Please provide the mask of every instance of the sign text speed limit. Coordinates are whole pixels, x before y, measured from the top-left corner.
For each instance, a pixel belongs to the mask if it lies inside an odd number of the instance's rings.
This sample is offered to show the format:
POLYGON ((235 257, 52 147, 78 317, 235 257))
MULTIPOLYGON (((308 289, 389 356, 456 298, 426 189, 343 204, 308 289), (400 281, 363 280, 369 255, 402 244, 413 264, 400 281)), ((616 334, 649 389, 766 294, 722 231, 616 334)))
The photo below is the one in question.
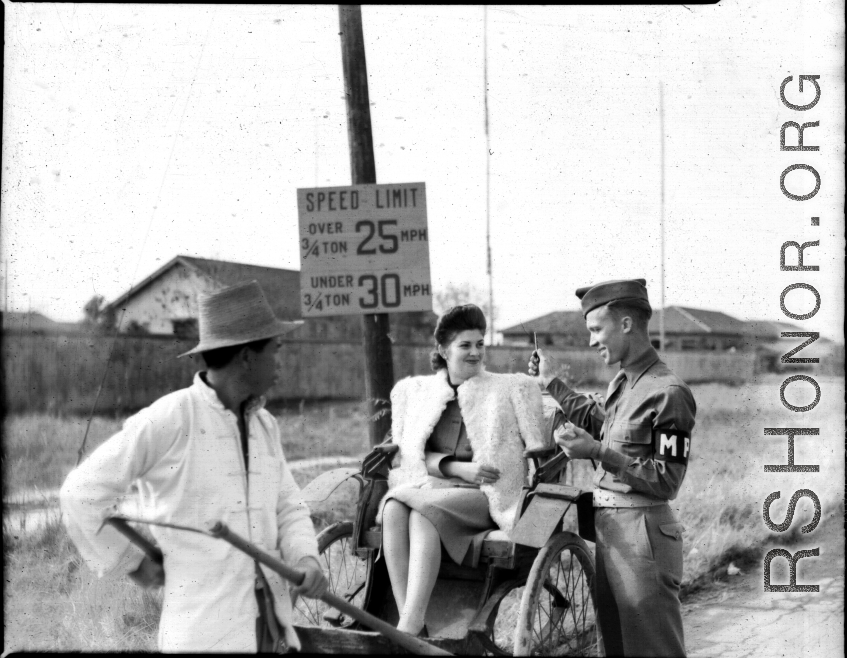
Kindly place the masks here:
POLYGON ((403 183, 324 188, 298 189, 299 243, 301 262, 301 307, 303 317, 335 315, 431 310, 431 295, 425 183, 403 183))

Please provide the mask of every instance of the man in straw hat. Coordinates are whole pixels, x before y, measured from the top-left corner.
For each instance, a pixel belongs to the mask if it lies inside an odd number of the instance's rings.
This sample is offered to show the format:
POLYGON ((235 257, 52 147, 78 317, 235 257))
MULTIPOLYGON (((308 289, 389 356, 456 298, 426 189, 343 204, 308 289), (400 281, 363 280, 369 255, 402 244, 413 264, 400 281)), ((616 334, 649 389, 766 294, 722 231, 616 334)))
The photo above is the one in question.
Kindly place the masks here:
POLYGON ((97 575, 126 574, 144 587, 165 586, 159 633, 159 649, 168 652, 257 652, 301 647, 291 624, 291 598, 285 581, 224 541, 176 529, 151 526, 164 555, 163 569, 109 526, 97 532, 105 515, 135 483, 145 519, 200 528, 223 520, 233 531, 305 572, 305 581, 294 591, 305 596, 320 596, 326 587, 310 515, 282 453, 279 428, 273 416, 263 408, 263 394, 277 382, 277 354, 281 344, 278 337, 300 324, 277 320, 259 285, 254 281, 199 297, 199 345, 182 356, 200 354, 208 369, 197 373, 191 386, 165 396, 127 420, 122 430, 96 449, 85 462, 69 475, 60 492, 67 532, 97 575))
POLYGON ((596 538, 596 597, 600 630, 607 655, 640 656, 684 656, 685 652, 679 593, 682 574, 682 527, 667 502, 676 498, 686 471, 696 408, 690 389, 661 360, 649 341, 648 323, 652 314, 644 279, 608 281, 576 290, 590 336, 589 346, 596 348, 607 365, 621 364, 609 387, 604 404, 574 391, 553 375, 558 366, 540 350, 530 358, 529 370, 560 404, 569 422, 555 431, 556 441, 570 458, 600 460, 594 479, 593 503, 596 538))

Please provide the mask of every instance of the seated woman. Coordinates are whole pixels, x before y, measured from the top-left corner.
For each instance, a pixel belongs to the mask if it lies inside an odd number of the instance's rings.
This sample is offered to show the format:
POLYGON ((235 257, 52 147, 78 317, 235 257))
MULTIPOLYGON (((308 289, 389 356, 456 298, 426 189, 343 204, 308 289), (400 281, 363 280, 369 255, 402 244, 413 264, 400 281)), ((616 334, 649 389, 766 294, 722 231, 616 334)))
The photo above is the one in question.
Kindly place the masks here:
POLYGON ((484 536, 495 528, 511 531, 519 495, 528 475, 523 450, 541 448, 542 397, 537 382, 524 374, 494 374, 484 371, 486 317, 476 305, 455 306, 439 318, 435 332, 437 348, 432 355, 434 375, 409 377, 398 382, 391 393, 393 441, 399 446, 389 478, 389 491, 383 502, 383 548, 394 595, 400 614, 398 629, 413 634, 424 634, 424 617, 441 563, 441 543, 454 563, 477 565, 484 536))

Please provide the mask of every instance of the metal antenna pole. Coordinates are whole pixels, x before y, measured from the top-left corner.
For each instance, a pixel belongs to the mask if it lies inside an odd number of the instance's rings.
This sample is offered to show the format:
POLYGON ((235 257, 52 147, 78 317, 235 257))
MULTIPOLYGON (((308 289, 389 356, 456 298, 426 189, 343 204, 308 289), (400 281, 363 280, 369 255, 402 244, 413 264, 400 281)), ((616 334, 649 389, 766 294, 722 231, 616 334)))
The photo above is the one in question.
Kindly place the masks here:
MULTIPOLYGON (((120 329, 123 322, 126 310, 126 305, 122 310, 120 318, 117 323, 108 355, 106 364, 91 409, 82 441, 78 451, 76 466, 79 466, 83 457, 90 428, 107 376, 120 329)), ((127 300, 134 289, 131 287, 127 296, 127 300)))
POLYGON ((488 65, 487 30, 488 20, 487 5, 484 5, 484 104, 485 118, 484 122, 486 142, 486 244, 487 270, 489 289, 489 344, 494 345, 495 327, 493 293, 493 284, 491 251, 490 208, 490 150, 489 127, 488 86, 488 65))
POLYGON ((315 185, 316 187, 320 185, 319 178, 319 142, 318 119, 316 115, 314 118, 314 128, 315 150, 315 185))
POLYGON ((661 194, 660 223, 661 235, 660 239, 661 247, 661 264, 660 305, 661 305, 659 318, 660 322, 660 351, 664 352, 665 348, 665 224, 664 220, 665 204, 665 142, 664 119, 663 85, 660 80, 659 87, 659 93, 660 99, 659 110, 661 141, 661 159, 660 163, 661 173, 661 194))

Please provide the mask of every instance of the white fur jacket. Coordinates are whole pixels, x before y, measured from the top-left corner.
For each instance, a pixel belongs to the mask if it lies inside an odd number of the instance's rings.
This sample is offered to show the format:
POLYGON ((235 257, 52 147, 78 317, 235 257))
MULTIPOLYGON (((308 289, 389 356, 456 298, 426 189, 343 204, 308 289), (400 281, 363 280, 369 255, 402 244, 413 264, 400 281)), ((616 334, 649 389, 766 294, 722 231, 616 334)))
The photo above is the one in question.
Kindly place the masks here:
MULTIPOLYGON (((458 386, 458 399, 475 462, 481 462, 498 468, 502 472, 498 481, 481 487, 489 502, 490 514, 499 527, 506 532, 511 530, 521 489, 526 482, 527 468, 522 451, 546 446, 541 433, 542 422, 542 396, 536 381, 524 374, 492 374, 484 371, 458 386)), ((448 382, 446 369, 442 369, 433 375, 408 377, 398 382, 391 393, 393 442, 400 446, 388 478, 390 489, 407 488, 429 488, 429 479, 425 465, 424 448, 448 402, 454 398, 453 390, 448 382)))

